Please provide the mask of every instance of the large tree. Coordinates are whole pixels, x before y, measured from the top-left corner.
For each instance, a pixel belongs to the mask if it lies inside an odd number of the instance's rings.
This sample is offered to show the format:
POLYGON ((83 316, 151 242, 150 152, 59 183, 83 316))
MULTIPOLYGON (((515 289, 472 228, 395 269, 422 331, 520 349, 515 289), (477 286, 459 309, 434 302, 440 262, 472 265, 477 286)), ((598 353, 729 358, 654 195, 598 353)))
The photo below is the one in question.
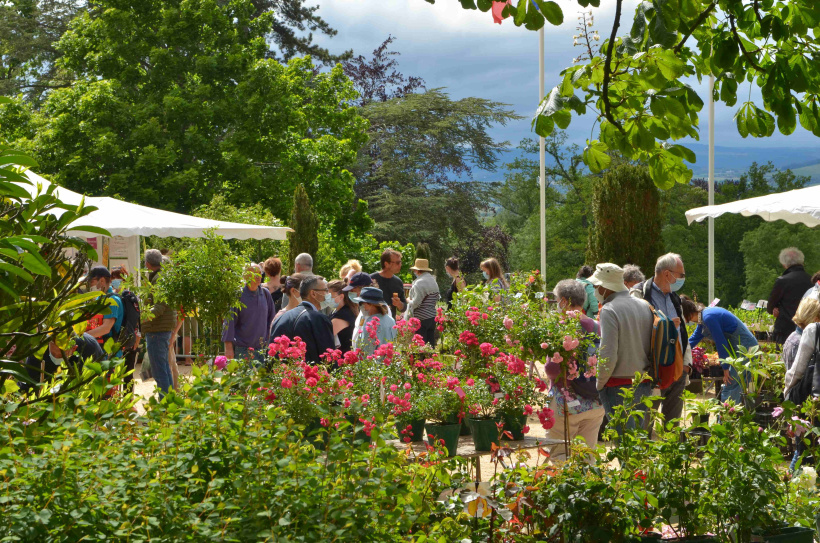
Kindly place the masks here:
POLYGON ((322 222, 341 235, 355 226, 364 209, 353 212, 353 175, 346 169, 354 164, 358 148, 366 140, 366 122, 350 104, 356 93, 339 66, 321 73, 308 58, 293 58, 286 66, 266 57, 269 50, 266 38, 275 26, 273 13, 258 14, 252 0, 224 2, 169 0, 118 1, 101 0, 77 17, 58 45, 65 53, 61 61, 66 68, 83 76, 72 88, 54 90, 30 123, 37 134, 25 143, 39 159, 42 170, 60 184, 91 195, 115 195, 150 206, 186 212, 211 201, 214 194, 222 193, 235 205, 262 203, 280 219, 289 220, 295 185, 303 184, 322 222))
POLYGON ((442 89, 423 90, 424 82, 420 78, 404 76, 397 69, 396 53, 387 49, 393 39, 389 38, 373 52, 372 58, 357 57, 345 64, 345 70, 359 92, 360 113, 370 121, 369 140, 361 149, 355 169, 357 197, 368 201, 370 213, 376 223, 374 232, 378 239, 393 239, 429 244, 433 261, 441 261, 458 247, 471 246, 482 232, 481 214, 488 211, 486 186, 473 178, 473 169, 494 170, 501 151, 507 147, 507 142, 496 141, 488 132, 491 126, 517 118, 507 105, 482 98, 451 99, 442 89))
POLYGON ((49 89, 66 87, 72 83, 72 76, 61 69, 57 61, 61 56, 55 45, 68 27, 71 20, 80 10, 84 3, 79 0, 11 0, 0 3, 0 95, 16 95, 21 92, 29 99, 38 103, 49 89))

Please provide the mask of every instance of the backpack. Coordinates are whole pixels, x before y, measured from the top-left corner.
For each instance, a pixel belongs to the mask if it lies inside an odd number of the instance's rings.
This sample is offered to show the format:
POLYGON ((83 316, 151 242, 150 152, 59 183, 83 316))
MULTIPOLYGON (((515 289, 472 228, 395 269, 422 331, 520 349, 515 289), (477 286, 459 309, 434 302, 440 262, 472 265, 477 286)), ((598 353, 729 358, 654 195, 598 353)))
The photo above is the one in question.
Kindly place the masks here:
POLYGON ((140 305, 138 297, 131 290, 124 290, 119 294, 123 307, 123 320, 120 328, 119 339, 123 349, 129 349, 133 348, 136 342, 136 334, 139 329, 140 323, 140 305))
POLYGON ((662 312, 656 309, 650 304, 646 302, 652 312, 653 322, 650 345, 650 373, 656 386, 662 389, 666 389, 679 379, 683 373, 683 360, 682 349, 678 349, 679 339, 679 332, 673 321, 662 312))

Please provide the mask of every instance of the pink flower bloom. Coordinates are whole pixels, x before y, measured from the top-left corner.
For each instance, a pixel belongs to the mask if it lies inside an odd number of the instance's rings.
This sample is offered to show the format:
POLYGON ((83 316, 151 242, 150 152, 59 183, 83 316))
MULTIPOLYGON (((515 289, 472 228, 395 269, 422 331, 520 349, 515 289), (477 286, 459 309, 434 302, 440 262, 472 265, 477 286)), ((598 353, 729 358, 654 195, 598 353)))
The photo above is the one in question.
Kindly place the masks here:
POLYGON ((522 427, 522 433, 525 434, 529 433, 530 429, 531 428, 527 425, 526 425, 522 427))
POLYGON ((215 357, 214 364, 213 364, 219 371, 224 370, 227 364, 227 357, 222 355, 215 357))
POLYGON ((784 411, 782 407, 778 406, 772 412, 772 416, 775 418, 777 418, 781 416, 783 412, 784 411))
POLYGON ((588 357, 587 361, 587 365, 591 367, 595 367, 597 364, 597 356, 593 355, 588 357))
POLYGON ((579 344, 579 340, 568 335, 564 337, 563 342, 564 349, 567 351, 571 351, 575 349, 579 344))
POLYGON ((533 412, 533 407, 530 405, 528 404, 524 406, 524 409, 523 414, 526 415, 531 415, 533 412))
POLYGON ((542 342, 540 346, 541 346, 542 349, 546 350, 549 346, 547 342, 542 342))
POLYGON ((398 386, 396 384, 392 384, 390 387, 391 392, 396 392, 398 390, 398 386))
POLYGON ((321 426, 325 427, 329 426, 329 420, 325 418, 321 418, 320 421, 321 426))
POLYGON ((282 388, 290 389, 293 385, 293 383, 290 379, 286 378, 283 378, 281 384, 282 388))
POLYGON ((509 330, 513 327, 513 320, 510 318, 505 316, 503 323, 504 327, 509 330))
POLYGON ((313 387, 317 385, 318 383, 317 379, 313 377, 311 377, 306 380, 306 384, 310 387, 313 387))
POLYGON ((349 408, 351 404, 351 402, 349 398, 345 398, 344 401, 344 406, 345 408, 349 408))
POLYGON ((466 385, 471 387, 474 386, 474 379, 470 378, 469 377, 466 381, 466 385))
POLYGON ((553 356, 552 361, 559 364, 564 360, 562 356, 558 353, 556 351, 553 356))
POLYGON ((404 385, 404 389, 406 390, 410 390, 412 387, 412 385, 408 382, 407 381, 404 385))

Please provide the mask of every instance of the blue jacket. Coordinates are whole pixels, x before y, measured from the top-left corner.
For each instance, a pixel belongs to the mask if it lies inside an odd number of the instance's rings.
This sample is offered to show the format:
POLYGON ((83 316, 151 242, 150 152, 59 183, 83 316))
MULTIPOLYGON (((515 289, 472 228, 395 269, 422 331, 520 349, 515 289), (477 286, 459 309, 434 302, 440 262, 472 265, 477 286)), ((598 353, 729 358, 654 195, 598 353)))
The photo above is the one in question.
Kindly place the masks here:
POLYGON ((335 349, 335 343, 332 324, 330 318, 317 310, 310 302, 302 301, 298 306, 286 312, 274 322, 270 338, 274 339, 281 336, 286 336, 292 340, 296 337, 300 337, 306 344, 306 362, 313 364, 322 362, 320 356, 330 349, 335 349))
MULTIPOLYGON (((697 326, 689 340, 690 347, 695 347, 704 337, 713 339, 720 359, 733 358, 739 355, 738 346, 741 345, 748 348, 759 345, 757 341, 742 321, 733 314, 725 309, 718 307, 707 307, 702 312, 702 323, 697 326)), ((729 364, 721 364, 723 369, 729 369, 729 364)))

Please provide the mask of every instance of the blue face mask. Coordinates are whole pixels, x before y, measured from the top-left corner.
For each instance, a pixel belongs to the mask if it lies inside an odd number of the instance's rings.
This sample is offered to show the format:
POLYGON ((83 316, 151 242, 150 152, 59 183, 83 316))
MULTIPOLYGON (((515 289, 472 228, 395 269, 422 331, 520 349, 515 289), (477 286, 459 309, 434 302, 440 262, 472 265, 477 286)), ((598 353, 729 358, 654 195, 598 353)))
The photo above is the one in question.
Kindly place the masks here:
POLYGON ((122 284, 122 280, 120 279, 114 279, 112 282, 112 288, 116 290, 119 289, 121 284, 122 284))
POLYGON ((670 291, 672 292, 676 292, 682 288, 684 284, 685 280, 684 276, 683 278, 678 278, 675 282, 670 285, 670 291))
POLYGON ((328 292, 325 296, 324 300, 320 304, 322 309, 329 307, 334 304, 332 295, 328 292))
POLYGON ((489 274, 485 271, 482 271, 483 276, 485 280, 489 280, 490 278, 489 274))

